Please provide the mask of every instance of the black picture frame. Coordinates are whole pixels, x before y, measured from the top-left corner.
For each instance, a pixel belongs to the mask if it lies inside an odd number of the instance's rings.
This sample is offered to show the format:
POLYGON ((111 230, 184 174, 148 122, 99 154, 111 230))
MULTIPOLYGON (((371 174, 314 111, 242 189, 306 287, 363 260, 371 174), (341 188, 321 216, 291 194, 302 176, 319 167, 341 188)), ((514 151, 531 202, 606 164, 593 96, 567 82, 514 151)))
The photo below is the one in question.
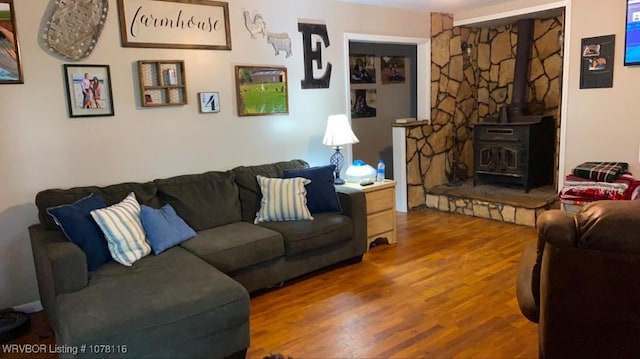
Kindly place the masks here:
POLYGON ((111 81, 110 70, 109 65, 84 65, 66 64, 63 66, 67 97, 68 112, 70 117, 85 117, 114 116, 114 112, 111 81), (90 82, 87 89, 86 79, 90 82))
POLYGON ((4 49, 0 53, 0 84, 23 84, 24 80, 16 22, 16 18, 13 4, 13 0, 0 0, 0 48, 4 49))
POLYGON ((581 39, 581 54, 580 89, 599 88, 609 88, 613 87, 614 56, 615 48, 615 34, 581 39))

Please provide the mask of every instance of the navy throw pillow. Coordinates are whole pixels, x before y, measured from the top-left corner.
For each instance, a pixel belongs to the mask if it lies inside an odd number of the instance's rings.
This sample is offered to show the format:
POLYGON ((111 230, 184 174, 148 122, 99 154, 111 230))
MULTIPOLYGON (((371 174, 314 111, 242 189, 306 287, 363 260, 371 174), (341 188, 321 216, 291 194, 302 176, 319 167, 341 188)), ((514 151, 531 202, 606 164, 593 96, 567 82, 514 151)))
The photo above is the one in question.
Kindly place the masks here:
POLYGON ((71 204, 48 208, 47 213, 52 216, 57 225, 61 228, 66 237, 72 242, 79 246, 86 255, 88 270, 93 271, 108 261, 112 259, 109 251, 107 242, 102 231, 94 220, 90 213, 92 210, 105 208, 106 204, 102 197, 94 193, 71 204))
POLYGON ((140 219, 148 240, 155 254, 157 255, 170 248, 196 236, 196 232, 180 217, 177 214, 171 205, 168 204, 159 209, 155 209, 144 205, 141 206, 140 219))
POLYGON ((334 185, 334 179, 335 165, 328 165, 294 170, 284 170, 284 178, 303 177, 312 181, 305 186, 307 190, 307 206, 311 214, 322 213, 341 212, 342 210, 334 185))

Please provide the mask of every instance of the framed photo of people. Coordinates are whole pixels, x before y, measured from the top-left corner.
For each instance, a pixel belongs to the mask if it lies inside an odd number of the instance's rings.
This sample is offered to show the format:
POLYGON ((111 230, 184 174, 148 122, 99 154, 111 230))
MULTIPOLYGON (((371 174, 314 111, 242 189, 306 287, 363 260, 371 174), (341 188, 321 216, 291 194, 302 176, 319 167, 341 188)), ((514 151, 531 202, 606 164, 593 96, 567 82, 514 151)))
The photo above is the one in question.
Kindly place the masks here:
POLYGON ((13 0, 0 0, 0 84, 20 84, 24 83, 21 58, 20 55, 13 0))
POLYGON ((76 117, 114 116, 114 112, 112 96, 112 90, 109 65, 77 65, 65 64, 64 69, 69 117, 76 117))

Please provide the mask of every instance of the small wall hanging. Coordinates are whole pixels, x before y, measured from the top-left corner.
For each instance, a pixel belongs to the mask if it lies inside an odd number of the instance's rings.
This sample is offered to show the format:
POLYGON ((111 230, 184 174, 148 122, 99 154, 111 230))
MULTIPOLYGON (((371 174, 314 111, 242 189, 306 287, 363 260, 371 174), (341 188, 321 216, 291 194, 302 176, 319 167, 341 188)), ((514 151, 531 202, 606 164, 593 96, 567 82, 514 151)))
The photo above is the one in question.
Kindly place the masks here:
POLYGON ((381 74, 382 84, 388 84, 405 83, 405 58, 401 56, 381 56, 381 74))
POLYGON ((266 24, 262 17, 259 13, 255 12, 253 16, 248 11, 244 11, 243 15, 244 17, 245 26, 249 32, 251 39, 256 39, 256 35, 260 34, 265 38, 266 32, 266 24))
POLYGON ((215 113, 220 112, 220 108, 219 93, 217 92, 198 92, 199 102, 199 108, 201 113, 215 113))
POLYGON ((613 86, 614 50, 615 52, 615 35, 602 36, 589 38, 583 38, 581 42, 581 57, 580 82, 580 89, 597 88, 609 88, 613 86))
POLYGON ((275 55, 278 56, 281 50, 286 53, 285 57, 287 58, 291 56, 292 52, 291 39, 287 33, 267 33, 267 42, 272 45, 275 51, 275 55))
POLYGON ((350 83, 354 84, 359 83, 376 83, 375 56, 373 55, 349 55, 350 71, 350 83))
POLYGON ((328 62, 326 69, 320 78, 315 78, 313 65, 314 59, 318 69, 323 69, 322 54, 322 49, 318 41, 317 45, 314 50, 312 42, 312 35, 316 35, 320 37, 324 43, 325 47, 329 47, 330 43, 327 30, 326 25, 322 24, 306 23, 298 22, 298 31, 302 33, 303 40, 304 66, 305 76, 301 83, 301 89, 329 88, 332 68, 332 64, 328 62))
POLYGON ((75 61, 81 60, 89 56, 94 49, 97 43, 104 26, 107 16, 109 7, 108 0, 56 0, 54 9, 49 18, 44 28, 43 40, 46 47, 52 52, 62 56, 67 59, 75 61))

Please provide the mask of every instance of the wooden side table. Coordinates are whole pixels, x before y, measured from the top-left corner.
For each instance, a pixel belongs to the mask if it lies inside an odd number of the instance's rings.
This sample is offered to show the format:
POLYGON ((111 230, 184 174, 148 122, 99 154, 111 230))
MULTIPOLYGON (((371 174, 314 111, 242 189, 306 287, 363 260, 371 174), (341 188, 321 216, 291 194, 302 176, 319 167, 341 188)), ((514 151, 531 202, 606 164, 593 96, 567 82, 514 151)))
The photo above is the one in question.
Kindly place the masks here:
POLYGON ((396 182, 392 180, 386 180, 383 182, 376 182, 372 185, 366 186, 362 186, 358 183, 346 183, 344 186, 361 190, 365 192, 367 212, 367 250, 372 242, 379 238, 385 238, 388 243, 396 243, 396 219, 395 196, 395 190, 396 182))

